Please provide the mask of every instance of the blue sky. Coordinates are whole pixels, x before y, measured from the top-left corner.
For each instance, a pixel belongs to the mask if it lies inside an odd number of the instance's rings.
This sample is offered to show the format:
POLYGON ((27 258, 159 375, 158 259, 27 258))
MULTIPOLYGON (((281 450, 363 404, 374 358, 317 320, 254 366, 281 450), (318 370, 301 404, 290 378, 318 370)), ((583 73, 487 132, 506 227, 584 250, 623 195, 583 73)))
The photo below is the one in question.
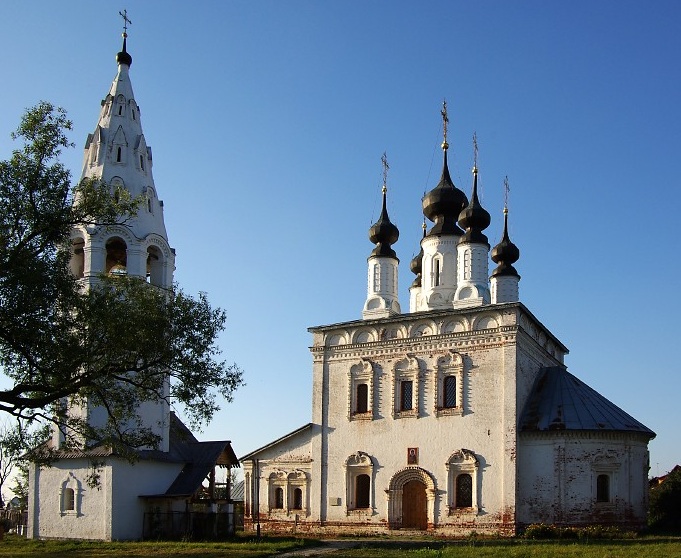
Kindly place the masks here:
POLYGON ((115 74, 122 29, 118 10, 127 7, 131 21, 128 48, 133 57, 131 77, 146 137, 154 152, 154 179, 162 200, 170 242, 177 250, 176 280, 188 293, 207 292, 211 301, 228 312, 228 326, 220 341, 226 359, 242 366, 247 384, 200 435, 204 439, 231 439, 237 455, 246 453, 308 422, 311 416, 311 338, 306 327, 360 318, 366 291, 366 259, 372 248, 366 233, 380 211, 381 155, 386 150, 390 165, 388 210, 399 230, 401 307, 408 309, 409 261, 417 251, 421 232, 420 196, 437 183, 441 167, 440 105, 446 96, 450 115, 450 169, 456 185, 470 192, 473 132, 478 133, 481 200, 494 219, 487 233, 494 245, 501 236, 504 175, 510 177, 510 236, 520 249, 521 300, 569 348, 568 369, 659 434, 651 444, 651 474, 661 474, 680 462, 681 376, 678 353, 681 305, 678 256, 671 250, 679 231, 681 157, 680 3, 671 1, 477 1, 245 1, 216 2, 131 1, 119 6, 97 2, 0 2, 0 25, 5 65, 0 97, 0 157, 8 158, 12 145, 9 137, 25 108, 45 99, 66 108, 74 123, 73 148, 62 159, 79 177, 84 140, 97 122, 100 104, 115 74))

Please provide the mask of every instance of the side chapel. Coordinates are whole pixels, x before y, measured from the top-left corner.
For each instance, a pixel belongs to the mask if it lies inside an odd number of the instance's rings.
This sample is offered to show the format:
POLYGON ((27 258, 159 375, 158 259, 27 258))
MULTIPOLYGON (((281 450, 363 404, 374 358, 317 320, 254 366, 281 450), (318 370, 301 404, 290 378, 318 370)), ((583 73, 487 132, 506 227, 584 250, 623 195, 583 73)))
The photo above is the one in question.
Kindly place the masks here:
POLYGON ((392 246, 400 234, 386 210, 386 162, 384 168, 382 213, 368 233, 374 246, 368 258, 368 287, 361 320, 311 327, 313 368, 312 422, 240 458, 245 472, 245 526, 273 532, 301 530, 346 533, 424 530, 443 535, 464 535, 472 532, 513 534, 528 524, 543 522, 565 525, 610 524, 635 528, 645 525, 647 507, 648 443, 656 434, 566 370, 564 359, 569 350, 519 299, 518 249, 509 238, 506 206, 502 239, 492 250, 484 232, 491 220, 478 198, 478 167, 474 166, 470 199, 452 182, 448 166, 446 103, 443 110, 443 164, 440 182, 422 198, 423 215, 433 224, 424 232, 418 255, 409 263, 415 278, 410 288, 409 313, 402 313, 398 297, 398 258, 392 246), (497 266, 489 273, 489 257, 497 266))
MULTIPOLYGON (((28 538, 65 538, 115 540, 185 536, 189 533, 202 538, 224 535, 233 527, 233 509, 228 484, 220 483, 215 471, 239 466, 229 440, 200 442, 170 409, 166 392, 159 402, 143 402, 137 410, 142 425, 151 428, 161 441, 158 447, 139 450, 135 464, 113 453, 109 447, 82 442, 81 449, 64 449, 57 452, 58 459, 48 467, 32 463, 29 469, 28 538), (94 468, 99 471, 100 487, 89 486, 87 481, 94 468)), ((158 197, 152 173, 152 152, 142 131, 141 110, 135 100, 129 74, 132 58, 126 49, 127 33, 123 33, 123 48, 116 56, 118 70, 108 93, 102 102, 99 119, 94 132, 87 137, 81 178, 100 178, 113 188, 126 188, 133 197, 144 196, 146 204, 122 225, 77 227, 71 233, 71 271, 86 288, 95 288, 100 274, 127 275, 146 280, 152 288, 171 288, 175 266, 175 251, 169 244, 163 216, 163 203, 158 197)), ((97 425, 106 420, 105 410, 87 401, 81 405, 69 407, 69 411, 97 425)), ((47 445, 58 451, 68 433, 56 427, 47 445)))

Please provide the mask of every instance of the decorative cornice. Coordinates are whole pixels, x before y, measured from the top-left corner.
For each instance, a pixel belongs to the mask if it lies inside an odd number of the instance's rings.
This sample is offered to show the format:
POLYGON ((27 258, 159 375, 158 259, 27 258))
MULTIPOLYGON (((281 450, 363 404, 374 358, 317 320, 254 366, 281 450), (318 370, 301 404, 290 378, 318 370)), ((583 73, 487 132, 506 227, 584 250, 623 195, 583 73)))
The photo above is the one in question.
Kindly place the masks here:
POLYGON ((610 430, 606 431, 584 430, 561 430, 539 431, 529 431, 517 430, 518 437, 527 440, 547 440, 561 438, 598 440, 613 440, 630 441, 633 439, 637 439, 646 445, 649 441, 650 437, 644 433, 631 431, 614 431, 610 430))

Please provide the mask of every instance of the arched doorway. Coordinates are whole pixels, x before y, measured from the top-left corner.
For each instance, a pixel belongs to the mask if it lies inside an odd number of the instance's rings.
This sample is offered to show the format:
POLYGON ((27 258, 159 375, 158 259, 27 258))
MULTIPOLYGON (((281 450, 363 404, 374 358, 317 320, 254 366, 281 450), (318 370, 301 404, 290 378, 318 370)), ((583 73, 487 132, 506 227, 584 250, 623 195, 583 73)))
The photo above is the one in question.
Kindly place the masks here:
POLYGON ((409 529, 418 529, 423 530, 427 529, 427 506, 426 487, 424 483, 419 480, 412 480, 403 485, 402 504, 402 528, 409 529))
POLYGON ((415 529, 426 530, 430 525, 434 525, 436 488, 432 475, 427 471, 419 467, 408 467, 395 473, 391 480, 387 491, 388 501, 388 520, 391 529, 415 529))

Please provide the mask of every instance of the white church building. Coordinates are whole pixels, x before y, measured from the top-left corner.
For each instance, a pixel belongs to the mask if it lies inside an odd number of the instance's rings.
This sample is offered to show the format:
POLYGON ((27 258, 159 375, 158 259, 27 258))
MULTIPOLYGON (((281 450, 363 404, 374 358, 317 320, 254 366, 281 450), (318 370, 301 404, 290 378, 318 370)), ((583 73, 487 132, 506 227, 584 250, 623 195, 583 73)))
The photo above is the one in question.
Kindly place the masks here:
POLYGON ((637 528, 646 521, 649 464, 648 443, 656 434, 568 372, 563 360, 568 350, 519 299, 518 249, 509 239, 506 207, 502 240, 491 250, 485 232, 491 217, 479 202, 477 190, 478 169, 474 167, 470 199, 452 183, 447 163, 447 116, 444 109, 443 171, 439 183, 423 197, 422 211, 432 225, 423 235, 420 252, 409 265, 416 277, 410 288, 409 312, 402 312, 398 298, 398 258, 392 247, 399 235, 386 210, 386 182, 384 173, 382 214, 368 232, 374 247, 368 258, 368 287, 361 320, 311 327, 313 369, 312 422, 240 458, 245 472, 245 527, 272 532, 374 533, 424 530, 443 535, 464 535, 471 532, 513 534, 528 524, 543 522, 564 525, 609 524, 637 528), (489 273, 489 257, 497 266, 489 273))
MULTIPOLYGON (((202 538, 218 536, 231 528, 217 512, 229 512, 231 504, 228 489, 220 484, 215 469, 239 466, 229 441, 199 442, 170 409, 168 399, 157 402, 145 402, 137 409, 142 425, 151 429, 161 440, 158 448, 139 451, 135 464, 113 453, 109 447, 83 445, 83 449, 61 449, 65 433, 55 426, 49 445, 58 452, 56 461, 49 466, 29 465, 28 538, 133 539, 184 536, 188 534, 202 538), (100 486, 90 486, 87 481, 95 469, 98 473, 100 486), (213 516, 198 518, 202 511, 213 512, 213 516)), ((117 55, 118 72, 102 104, 97 127, 87 138, 81 178, 100 178, 112 186, 128 189, 132 197, 143 196, 147 201, 125 225, 104 227, 90 226, 73 229, 71 237, 72 245, 71 271, 89 288, 94 288, 101 273, 124 274, 145 279, 152 285, 161 288, 171 288, 175 266, 175 253, 169 244, 163 217, 163 203, 158 197, 152 173, 152 152, 142 131, 140 107, 136 103, 129 75, 132 58, 127 51, 124 32, 123 49, 117 55)), ((86 403, 68 410, 95 425, 101 425, 107 419, 103 408, 86 403)))

